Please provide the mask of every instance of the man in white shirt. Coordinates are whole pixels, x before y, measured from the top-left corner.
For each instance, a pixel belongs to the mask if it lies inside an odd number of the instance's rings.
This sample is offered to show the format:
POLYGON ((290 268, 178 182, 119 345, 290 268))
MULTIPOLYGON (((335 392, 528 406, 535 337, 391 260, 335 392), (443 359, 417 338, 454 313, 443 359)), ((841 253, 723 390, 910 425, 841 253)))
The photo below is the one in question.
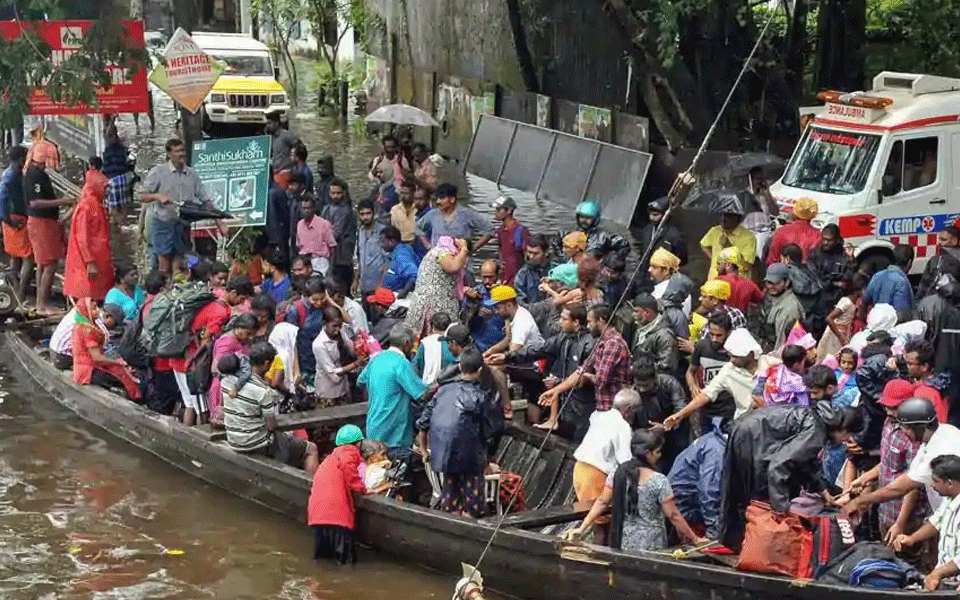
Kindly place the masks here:
POLYGON ((898 407, 897 418, 901 427, 912 441, 922 443, 907 471, 882 488, 855 498, 843 507, 842 512, 846 515, 863 510, 873 504, 899 498, 922 486, 926 486, 927 498, 933 511, 937 511, 943 499, 933 484, 931 464, 934 458, 944 455, 953 455, 960 451, 960 430, 948 423, 939 423, 933 403, 924 398, 912 398, 905 401, 898 407))
POLYGON ((756 376, 758 365, 758 359, 762 352, 760 345, 745 328, 739 328, 732 331, 724 344, 724 348, 730 356, 730 362, 724 365, 713 379, 681 410, 665 419, 664 426, 669 430, 697 410, 718 399, 721 391, 728 391, 734 400, 735 408, 734 418, 738 419, 754 408, 753 394, 756 384, 756 376))
MULTIPOLYGON (((619 465, 632 459, 631 446, 631 429, 630 422, 640 402, 639 392, 631 388, 626 388, 615 394, 612 410, 604 411, 594 411, 590 417, 589 429, 574 454, 576 461, 573 473, 573 482, 578 501, 588 508, 600 496, 609 476, 615 472, 619 465)), ((605 528, 599 528, 598 534, 605 534, 605 528)))
POLYGON ((518 304, 516 291, 512 286, 500 285, 493 288, 490 293, 498 314, 506 320, 508 333, 502 341, 489 348, 484 354, 484 358, 507 351, 516 351, 523 348, 536 347, 544 344, 544 340, 531 313, 525 308, 518 304))

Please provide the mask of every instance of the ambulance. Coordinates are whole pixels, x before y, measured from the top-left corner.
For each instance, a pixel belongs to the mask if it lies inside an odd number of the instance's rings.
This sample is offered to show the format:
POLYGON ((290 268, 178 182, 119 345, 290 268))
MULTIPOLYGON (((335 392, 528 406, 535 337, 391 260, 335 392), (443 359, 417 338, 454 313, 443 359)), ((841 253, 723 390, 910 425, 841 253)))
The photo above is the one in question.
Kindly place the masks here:
POLYGON ((799 198, 808 197, 818 201, 819 215, 813 224, 818 227, 835 222, 847 243, 854 245, 856 257, 862 262, 884 254, 889 260, 894 244, 910 244, 916 253, 911 273, 921 273, 929 258, 936 253, 936 232, 960 219, 960 79, 918 74, 883 72, 875 77, 870 92, 823 92, 818 96, 826 104, 805 129, 781 179, 769 188, 771 193, 785 211, 799 198))

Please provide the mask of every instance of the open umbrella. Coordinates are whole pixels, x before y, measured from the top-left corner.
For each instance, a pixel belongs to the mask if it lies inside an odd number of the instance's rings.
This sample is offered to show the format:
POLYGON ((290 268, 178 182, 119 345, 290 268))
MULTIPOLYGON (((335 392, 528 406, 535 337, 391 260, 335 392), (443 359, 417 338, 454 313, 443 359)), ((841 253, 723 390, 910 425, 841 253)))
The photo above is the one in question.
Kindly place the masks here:
POLYGON ((440 125, 431 115, 421 109, 414 106, 403 104, 394 104, 380 107, 365 118, 367 122, 375 122, 431 127, 436 127, 440 125))
POLYGON ((191 202, 187 202, 182 205, 180 209, 180 215, 183 220, 187 222, 193 222, 214 219, 230 219, 234 217, 231 214, 221 210, 204 206, 191 202))
POLYGON ((745 207, 750 205, 751 196, 747 191, 725 188, 693 190, 683 204, 683 208, 689 210, 714 213, 733 213, 741 215, 746 214, 745 207))
POLYGON ((730 156, 724 165, 708 173, 703 179, 718 185, 729 184, 735 179, 746 177, 752 169, 758 168, 762 170, 765 177, 771 178, 780 174, 785 166, 785 161, 779 157, 765 152, 749 152, 751 153, 735 154, 730 156))

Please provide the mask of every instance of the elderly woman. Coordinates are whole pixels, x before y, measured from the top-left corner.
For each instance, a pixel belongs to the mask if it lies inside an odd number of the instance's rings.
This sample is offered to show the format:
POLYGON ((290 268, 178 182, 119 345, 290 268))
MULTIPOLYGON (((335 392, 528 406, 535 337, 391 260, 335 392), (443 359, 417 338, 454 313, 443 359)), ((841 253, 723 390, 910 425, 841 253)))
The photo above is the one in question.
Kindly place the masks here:
POLYGON ((404 324, 419 337, 426 329, 430 318, 434 313, 443 312, 449 315, 458 315, 460 310, 460 301, 463 296, 463 275, 469 254, 466 240, 453 238, 448 236, 441 236, 434 247, 424 256, 419 269, 413 299, 404 324))
POLYGON ((96 323, 100 315, 100 311, 95 301, 90 298, 81 298, 76 305, 75 322, 72 334, 73 378, 75 383, 83 385, 95 384, 108 389, 122 384, 130 400, 140 400, 141 394, 138 382, 133 378, 129 368, 123 360, 110 358, 105 355, 103 349, 106 342, 106 336, 103 331, 96 323))

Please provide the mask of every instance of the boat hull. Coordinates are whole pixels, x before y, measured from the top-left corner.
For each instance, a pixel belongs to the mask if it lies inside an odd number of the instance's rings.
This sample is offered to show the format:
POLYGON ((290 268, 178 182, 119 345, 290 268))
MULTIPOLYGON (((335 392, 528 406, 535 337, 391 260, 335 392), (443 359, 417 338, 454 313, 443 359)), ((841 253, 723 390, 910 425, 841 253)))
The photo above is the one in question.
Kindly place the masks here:
MULTIPOLYGON (((892 600, 922 595, 915 593, 822 585, 740 572, 723 567, 673 559, 668 556, 628 554, 590 545, 568 546, 555 537, 515 528, 505 528, 496 535, 480 567, 487 587, 512 596, 534 600, 579 600, 587 597, 620 600, 656 599, 669 600, 766 600, 773 597, 796 600, 892 600)), ((92 424, 198 478, 304 523, 311 480, 302 472, 266 459, 239 454, 194 428, 189 428, 94 386, 77 386, 42 357, 26 335, 6 332, 4 342, 24 371, 58 402, 92 424)), ((358 498, 357 523, 359 540, 389 555, 451 574, 451 588, 463 562, 476 563, 494 530, 494 525, 376 496, 358 498)), ((923 595, 923 597, 956 596, 946 592, 923 595)))

